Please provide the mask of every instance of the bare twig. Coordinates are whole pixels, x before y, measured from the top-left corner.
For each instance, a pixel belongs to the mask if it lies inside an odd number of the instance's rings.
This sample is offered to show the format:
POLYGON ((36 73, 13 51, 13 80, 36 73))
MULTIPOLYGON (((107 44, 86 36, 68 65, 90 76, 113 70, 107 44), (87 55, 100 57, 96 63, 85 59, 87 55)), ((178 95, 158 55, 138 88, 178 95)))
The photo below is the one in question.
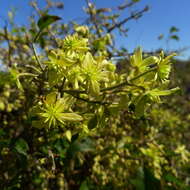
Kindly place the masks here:
POLYGON ((90 19, 94 25, 97 32, 98 37, 101 37, 101 33, 100 33, 97 21, 96 16, 93 12, 90 5, 91 5, 90 1, 88 0, 86 0, 86 4, 87 4, 90 16, 90 19))
POLYGON ((126 1, 125 3, 119 6, 118 7, 119 10, 123 10, 127 8, 132 6, 138 2, 132 1, 130 2, 126 1))
POLYGON ((109 33, 113 31, 115 29, 120 27, 130 20, 134 19, 140 16, 145 12, 149 10, 149 8, 147 5, 144 9, 134 14, 133 14, 130 16, 126 18, 118 23, 116 23, 109 28, 108 28, 107 32, 109 33))
POLYGON ((5 26, 4 29, 4 34, 5 32, 4 37, 7 42, 8 46, 8 66, 11 66, 11 49, 9 36, 7 28, 7 26, 5 26))

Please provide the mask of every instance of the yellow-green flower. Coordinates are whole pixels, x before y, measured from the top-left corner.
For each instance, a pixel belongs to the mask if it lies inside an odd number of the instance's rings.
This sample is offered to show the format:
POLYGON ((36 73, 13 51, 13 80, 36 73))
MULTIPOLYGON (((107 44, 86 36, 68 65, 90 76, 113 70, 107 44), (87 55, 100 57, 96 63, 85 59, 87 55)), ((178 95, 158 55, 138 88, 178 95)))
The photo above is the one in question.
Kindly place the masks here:
POLYGON ((56 99, 56 93, 49 93, 51 94, 47 95, 46 99, 42 108, 41 107, 42 112, 38 114, 43 118, 44 118, 44 123, 48 123, 48 127, 55 126, 59 123, 64 124, 65 121, 81 121, 83 118, 79 115, 77 113, 69 112, 65 112, 70 110, 68 110, 69 103, 68 99, 65 99, 61 98, 57 100, 56 99))
POLYGON ((85 83, 86 81, 87 86, 87 90, 93 94, 99 94, 100 90, 100 81, 102 81, 106 79, 105 71, 102 69, 101 64, 99 64, 93 59, 92 55, 88 52, 85 56, 83 61, 82 63, 81 72, 81 76, 83 76, 85 83))
POLYGON ((175 53, 170 55, 163 59, 163 54, 162 52, 161 57, 159 63, 157 65, 157 72, 155 76, 155 79, 157 79, 162 82, 166 81, 169 77, 169 76, 171 69, 171 59, 173 56, 177 56, 176 55, 175 53))
POLYGON ((80 38, 77 34, 73 35, 70 35, 64 39, 62 45, 62 49, 66 52, 74 52, 72 51, 79 52, 85 52, 89 50, 88 43, 88 39, 84 38, 80 38))

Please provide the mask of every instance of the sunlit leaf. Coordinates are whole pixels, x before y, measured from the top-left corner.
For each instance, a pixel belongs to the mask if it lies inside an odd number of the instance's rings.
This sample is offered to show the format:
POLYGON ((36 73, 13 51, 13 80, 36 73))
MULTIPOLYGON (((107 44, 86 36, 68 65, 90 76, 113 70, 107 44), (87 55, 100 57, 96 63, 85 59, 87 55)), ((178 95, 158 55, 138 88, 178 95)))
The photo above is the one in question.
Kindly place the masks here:
POLYGON ((172 94, 180 91, 180 89, 181 88, 177 87, 169 90, 163 90, 155 89, 147 92, 147 94, 151 95, 152 96, 164 96, 171 95, 172 94))
POLYGON ((39 19, 37 24, 40 30, 41 31, 46 28, 51 24, 61 19, 60 17, 53 15, 45 15, 43 16, 39 19))
POLYGON ((53 92, 49 94, 46 96, 45 102, 50 105, 55 104, 56 100, 57 94, 56 92, 53 92))
POLYGON ((70 130, 67 130, 65 133, 65 135, 69 142, 70 141, 71 143, 72 134, 70 130))
POLYGON ((79 115, 75 113, 62 113, 61 115, 60 113, 60 117, 62 120, 69 121, 82 121, 83 120, 82 116, 79 115))

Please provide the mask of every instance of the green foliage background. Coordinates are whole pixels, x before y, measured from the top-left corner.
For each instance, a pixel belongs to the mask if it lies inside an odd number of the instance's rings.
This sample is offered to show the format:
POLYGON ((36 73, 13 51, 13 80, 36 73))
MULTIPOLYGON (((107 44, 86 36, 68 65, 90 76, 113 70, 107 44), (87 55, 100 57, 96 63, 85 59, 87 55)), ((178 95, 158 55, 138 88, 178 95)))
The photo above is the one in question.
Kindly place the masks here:
MULTIPOLYGON (((88 18, 85 25, 80 25, 74 22, 67 24, 55 23, 61 19, 57 16, 47 14, 52 7, 63 8, 63 4, 47 1, 46 9, 40 9, 35 2, 31 2, 38 15, 38 22, 31 16, 29 28, 16 26, 10 17, 11 28, 4 27, 0 32, 0 42, 8 44, 0 49, 0 56, 5 69, 0 72, 0 189, 6 190, 19 189, 32 189, 46 190, 50 189, 71 190, 113 190, 117 189, 126 190, 190 190, 189 145, 189 98, 188 75, 183 74, 189 69, 188 63, 181 62, 175 59, 172 53, 166 55, 162 52, 143 53, 142 48, 137 48, 133 54, 129 54, 126 49, 115 49, 113 30, 118 30, 123 33, 128 33, 123 28, 127 20, 140 18, 148 9, 147 7, 117 23, 115 19, 120 17, 116 13, 112 13, 109 8, 98 9, 88 1, 86 11, 88 18), (175 93, 179 91, 178 85, 182 90, 182 94, 175 93), (116 65, 115 57, 119 58, 116 65)), ((129 3, 119 6, 118 10, 125 10, 139 2, 134 0, 129 3)))

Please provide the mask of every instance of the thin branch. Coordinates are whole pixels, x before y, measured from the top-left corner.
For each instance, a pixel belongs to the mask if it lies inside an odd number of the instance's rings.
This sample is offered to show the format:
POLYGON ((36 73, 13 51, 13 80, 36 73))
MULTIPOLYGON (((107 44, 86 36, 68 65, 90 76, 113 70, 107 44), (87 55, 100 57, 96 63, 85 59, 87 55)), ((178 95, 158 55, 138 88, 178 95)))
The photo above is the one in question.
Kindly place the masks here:
POLYGON ((109 104, 111 103, 99 101, 93 101, 88 99, 82 98, 73 94, 74 93, 65 92, 71 95, 75 98, 77 99, 88 103, 97 104, 104 105, 109 104))
MULTIPOLYGON (((39 16, 42 17, 43 15, 43 13, 40 9, 36 3, 32 2, 31 5, 36 11, 39 16)), ((54 40, 55 43, 58 48, 59 44, 55 36, 52 31, 51 31, 47 29, 48 33, 49 33, 52 40, 54 40)), ((35 37, 33 41, 34 42, 36 42, 39 37, 43 31, 39 31, 35 37)))
POLYGON ((131 79, 130 78, 130 82, 134 82, 132 81, 136 80, 149 73, 157 70, 157 66, 155 69, 155 67, 151 69, 143 73, 142 73, 139 75, 131 79))
POLYGON ((122 5, 118 6, 118 9, 121 10, 125 9, 132 6, 136 3, 138 2, 132 1, 128 3, 128 1, 122 5))
POLYGON ((118 88, 120 88, 124 86, 132 86, 140 89, 144 91, 145 91, 144 87, 135 85, 136 84, 129 83, 129 81, 126 81, 117 85, 112 86, 107 88, 101 89, 101 92, 103 92, 111 90, 118 88))
POLYGON ((130 20, 135 19, 135 18, 140 16, 145 12, 149 10, 149 8, 147 5, 144 9, 134 14, 133 14, 130 16, 126 18, 118 23, 116 23, 109 28, 108 28, 107 32, 109 33, 113 31, 115 28, 119 28, 120 27, 130 20))
POLYGON ((62 92, 69 93, 74 93, 81 94, 85 94, 87 92, 84 90, 62 90, 62 92))
POLYGON ((122 87, 127 85, 130 86, 134 86, 138 88, 139 88, 144 91, 145 90, 144 87, 140 86, 138 86, 134 84, 130 83, 133 82, 135 80, 136 80, 141 77, 151 72, 156 71, 157 68, 153 68, 149 70, 143 73, 142 73, 139 75, 133 78, 128 81, 126 81, 122 83, 112 86, 107 88, 101 89, 101 92, 107 91, 122 87))
POLYGON ((8 66, 11 66, 11 49, 10 42, 8 34, 7 26, 5 26, 4 29, 4 34, 5 32, 4 38, 6 39, 8 46, 8 63, 9 61, 8 66))
POLYGON ((90 18, 90 19, 93 23, 97 32, 98 37, 101 37, 101 34, 99 30, 98 24, 96 18, 96 17, 92 11, 91 6, 90 8, 90 4, 91 4, 89 0, 86 0, 86 3, 88 7, 90 18))
POLYGON ((66 77, 64 77, 64 78, 61 85, 59 89, 60 93, 60 96, 63 97, 64 93, 62 90, 64 88, 65 80, 66 82, 66 77))

